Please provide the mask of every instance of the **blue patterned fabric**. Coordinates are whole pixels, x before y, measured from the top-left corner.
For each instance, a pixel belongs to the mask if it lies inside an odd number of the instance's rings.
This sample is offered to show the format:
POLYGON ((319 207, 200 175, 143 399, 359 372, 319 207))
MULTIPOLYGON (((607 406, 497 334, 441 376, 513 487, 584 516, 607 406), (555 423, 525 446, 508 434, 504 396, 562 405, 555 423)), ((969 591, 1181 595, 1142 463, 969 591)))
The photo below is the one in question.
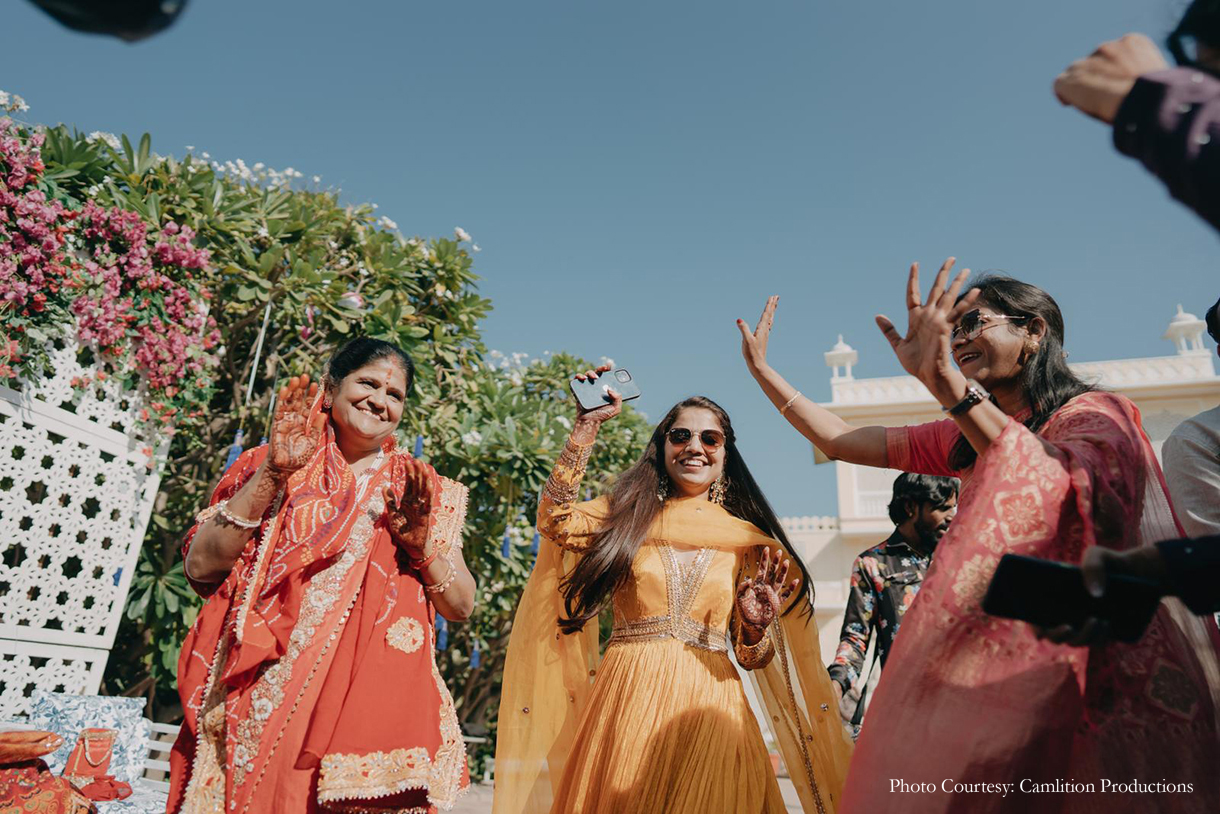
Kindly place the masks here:
POLYGON ((109 696, 91 696, 50 693, 35 689, 32 698, 33 702, 28 721, 35 728, 55 732, 65 739, 60 749, 44 758, 53 773, 59 775, 65 766, 81 729, 93 727, 111 728, 117 731, 109 773, 135 787, 143 773, 151 730, 149 723, 142 715, 146 699, 109 696))

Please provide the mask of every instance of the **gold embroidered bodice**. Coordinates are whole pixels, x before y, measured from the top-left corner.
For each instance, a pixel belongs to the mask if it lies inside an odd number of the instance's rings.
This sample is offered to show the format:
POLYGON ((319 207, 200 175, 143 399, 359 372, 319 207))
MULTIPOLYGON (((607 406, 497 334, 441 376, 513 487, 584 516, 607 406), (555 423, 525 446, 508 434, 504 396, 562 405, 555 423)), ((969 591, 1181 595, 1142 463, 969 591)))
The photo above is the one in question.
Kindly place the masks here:
POLYGON ((635 559, 630 579, 616 592, 613 603, 614 631, 608 645, 662 638, 673 638, 695 647, 717 651, 725 651, 729 619, 733 607, 734 579, 738 569, 737 557, 733 552, 699 549, 691 560, 688 552, 679 553, 665 541, 645 541, 635 559))
MULTIPOLYGON (((757 552, 739 548, 735 549, 675 547, 666 540, 649 538, 643 542, 633 562, 630 578, 616 591, 613 601, 614 631, 607 645, 673 638, 693 647, 718 652, 726 651, 730 629, 737 640, 733 615, 736 591, 744 566, 757 565, 757 552)), ((576 502, 590 449, 569 441, 552 472, 539 504, 538 529, 548 540, 577 555, 587 550, 606 513, 607 501, 603 498, 583 503, 576 502)), ((739 662, 749 670, 765 665, 771 656, 770 637, 765 637, 760 645, 751 649, 742 644, 736 650, 739 662)), ((694 514, 714 521, 717 516, 729 517, 720 507, 703 502, 693 507, 694 514)))

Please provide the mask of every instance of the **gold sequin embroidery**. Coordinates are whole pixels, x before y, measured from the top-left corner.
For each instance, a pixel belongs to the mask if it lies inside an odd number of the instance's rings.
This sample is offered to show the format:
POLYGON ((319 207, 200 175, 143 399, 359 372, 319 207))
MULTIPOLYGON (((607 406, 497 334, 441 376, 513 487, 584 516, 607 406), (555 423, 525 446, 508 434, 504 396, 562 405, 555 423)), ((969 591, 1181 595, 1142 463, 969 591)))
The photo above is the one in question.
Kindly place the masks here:
POLYGON ((423 628, 420 622, 411 616, 403 616, 386 630, 386 642, 392 647, 408 654, 413 653, 421 647, 424 637, 423 628))

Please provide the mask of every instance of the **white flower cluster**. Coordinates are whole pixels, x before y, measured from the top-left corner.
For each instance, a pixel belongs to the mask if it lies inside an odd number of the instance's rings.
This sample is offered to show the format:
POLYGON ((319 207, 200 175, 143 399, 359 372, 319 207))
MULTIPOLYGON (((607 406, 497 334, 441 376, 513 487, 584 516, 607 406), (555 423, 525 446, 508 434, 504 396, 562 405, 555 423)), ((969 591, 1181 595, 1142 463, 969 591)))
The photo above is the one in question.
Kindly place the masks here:
POLYGON ((29 106, 21 96, 0 90, 0 110, 12 113, 29 111, 29 106))
POLYGON ((468 242, 472 240, 471 236, 461 227, 455 227, 455 236, 459 242, 468 242))
MULTIPOLYGON (((273 187, 289 188, 295 180, 303 178, 303 173, 289 167, 281 171, 266 167, 261 161, 249 167, 241 158, 235 161, 229 160, 224 162, 212 161, 211 166, 217 174, 230 176, 251 185, 265 185, 273 187)), ((205 152, 200 155, 205 160, 210 158, 209 154, 205 152)), ((315 182, 321 178, 315 175, 315 182)))
POLYGON ((376 221, 376 223, 379 227, 386 230, 396 230, 399 228, 397 223, 387 217, 383 216, 376 221))
POLYGON ((115 134, 103 131, 93 131, 86 136, 86 141, 91 144, 101 141, 117 152, 121 148, 121 141, 115 134))
POLYGON ((468 446, 477 446, 482 442, 483 436, 476 430, 473 429, 461 436, 462 442, 468 446))

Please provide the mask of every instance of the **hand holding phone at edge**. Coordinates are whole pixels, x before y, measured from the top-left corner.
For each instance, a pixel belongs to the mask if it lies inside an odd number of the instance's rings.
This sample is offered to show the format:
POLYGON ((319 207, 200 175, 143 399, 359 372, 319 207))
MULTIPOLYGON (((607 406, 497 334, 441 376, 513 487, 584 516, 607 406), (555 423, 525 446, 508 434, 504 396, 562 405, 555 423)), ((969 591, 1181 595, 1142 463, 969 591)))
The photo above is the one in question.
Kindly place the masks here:
MULTIPOLYGON (((1148 545, 1125 551, 1116 551, 1100 545, 1093 545, 1087 549, 1081 563, 1081 572, 1086 588, 1091 595, 1099 599, 1104 596, 1108 574, 1123 574, 1147 580, 1161 586, 1161 595, 1166 595, 1164 562, 1156 546, 1148 545)), ((1109 624, 1104 620, 1091 617, 1078 626, 1065 624, 1050 628, 1035 627, 1035 635, 1041 639, 1071 646, 1090 646, 1108 643, 1110 639, 1109 624)))
MULTIPOLYGON (((621 412, 623 400, 621 394, 612 388, 607 388, 607 393, 612 402, 591 410, 585 410, 577 401, 577 413, 576 422, 572 432, 572 437, 577 443, 588 444, 593 442, 602 423, 616 416, 621 412)), ((594 379, 611 370, 610 364, 604 364, 595 369, 576 374, 575 378, 579 381, 594 379)))

